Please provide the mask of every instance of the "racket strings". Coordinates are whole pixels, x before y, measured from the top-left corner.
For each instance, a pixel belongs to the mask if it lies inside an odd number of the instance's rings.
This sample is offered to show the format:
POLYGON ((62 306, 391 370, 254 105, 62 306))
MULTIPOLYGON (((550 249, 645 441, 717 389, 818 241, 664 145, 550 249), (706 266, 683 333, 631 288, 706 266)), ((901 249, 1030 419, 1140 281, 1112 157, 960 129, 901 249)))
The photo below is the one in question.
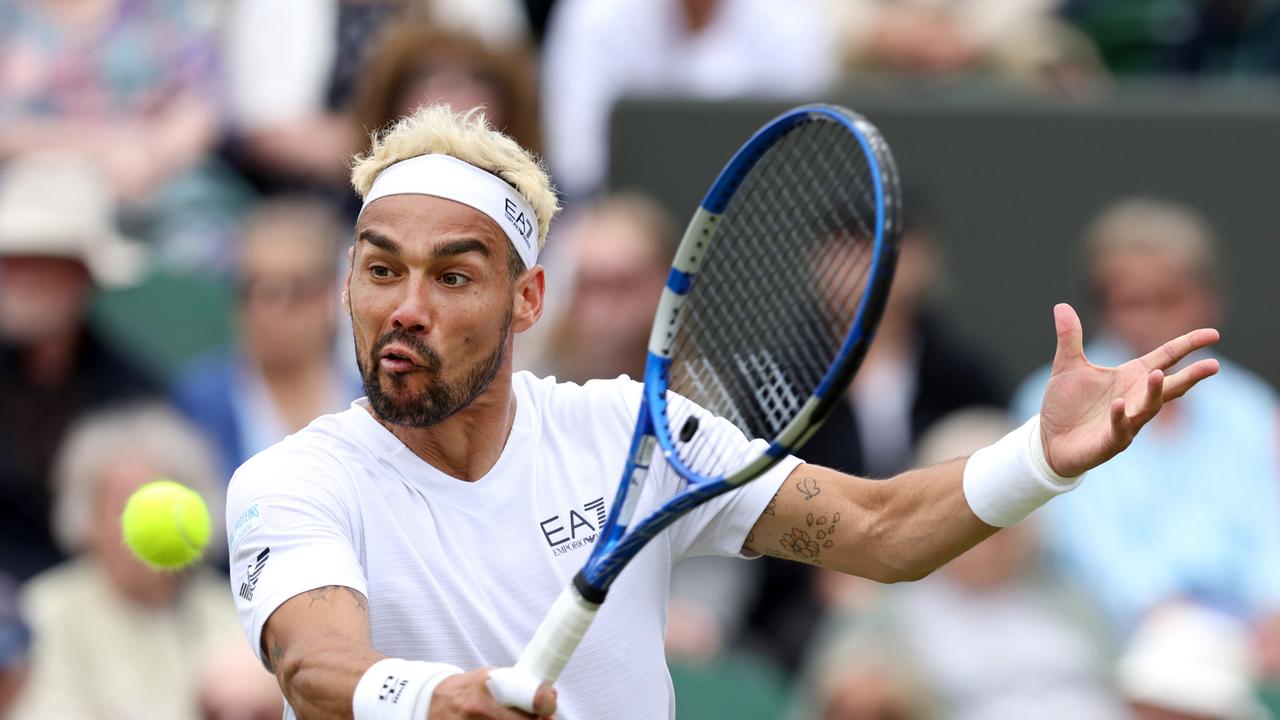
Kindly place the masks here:
POLYGON ((681 325, 671 347, 670 389, 697 405, 673 403, 668 409, 668 426, 676 437, 678 455, 694 471, 713 475, 727 442, 722 433, 699 432, 710 418, 699 418, 696 430, 682 443, 680 434, 699 407, 734 424, 747 437, 772 439, 785 428, 816 389, 842 349, 866 289, 875 240, 876 210, 873 169, 857 139, 833 121, 815 120, 793 129, 755 163, 726 209, 708 253, 688 296, 681 325))

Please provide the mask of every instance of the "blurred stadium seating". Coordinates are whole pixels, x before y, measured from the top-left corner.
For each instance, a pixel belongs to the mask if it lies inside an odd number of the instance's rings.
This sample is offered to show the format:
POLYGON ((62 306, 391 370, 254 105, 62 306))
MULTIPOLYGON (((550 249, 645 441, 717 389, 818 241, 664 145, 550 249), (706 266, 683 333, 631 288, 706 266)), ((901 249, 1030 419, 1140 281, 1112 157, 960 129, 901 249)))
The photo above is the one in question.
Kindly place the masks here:
MULTIPOLYGON (((533 147, 546 147, 553 171, 577 150, 605 155, 561 185, 570 191, 566 220, 553 230, 547 255, 549 303, 562 323, 579 297, 574 229, 605 193, 637 192, 682 222, 732 149, 763 120, 798 100, 839 102, 871 118, 886 135, 908 180, 930 187, 944 267, 930 309, 944 329, 979 343, 1009 387, 1047 360, 1052 347, 1051 304, 1066 300, 1083 308, 1086 332, 1096 320, 1080 239, 1091 217, 1119 197, 1138 194, 1168 197, 1200 209, 1219 232, 1226 308, 1223 353, 1275 385, 1280 383, 1280 338, 1274 320, 1280 203, 1275 200, 1280 133, 1280 3, 1251 0, 797 0, 785 32, 765 22, 778 0, 299 0, 271 5, 255 0, 0 0, 0 192, 20 157, 45 147, 73 153, 98 165, 114 194, 119 229, 148 246, 151 269, 138 284, 99 288, 61 347, 72 358, 66 368, 32 367, 50 356, 25 337, 0 331, 0 449, 42 439, 28 456, 0 456, 0 488, 7 494, 0 575, 29 576, 60 560, 50 537, 54 493, 49 465, 64 431, 115 396, 157 395, 156 388, 93 380, 92 362, 74 353, 99 336, 124 356, 121 366, 170 384, 196 359, 240 343, 237 251, 245 220, 261 202, 299 191, 328 205, 348 229, 358 203, 344 180, 348 158, 377 130, 419 101, 486 102, 492 118, 533 147), (794 75, 763 82, 751 49, 775 42, 803 46, 808 86, 795 86, 794 75), (654 46, 682 37, 681 56, 601 41, 636 28, 612 23, 611 10, 646 19, 654 46), (59 397, 49 413, 32 413, 23 399, 59 397)), ((724 627, 709 660, 672 656, 681 718, 782 717, 799 685, 756 635, 747 654, 734 627, 724 627)), ((642 359, 595 352, 590 370, 548 355, 546 343, 567 331, 547 317, 540 342, 518 347, 517 363, 581 374, 634 373, 642 359)), ((1258 695, 1280 712, 1280 622, 1244 628, 1262 674, 1258 695)), ((25 677, 26 635, 4 655, 3 696, 25 677)), ((20 277, 17 262, 42 252, 0 244, 0 283, 20 277)), ((191 697, 192 718, 218 719, 217 699, 191 697)), ((819 591, 804 574, 770 590, 795 595, 819 591)), ((1130 637, 1117 630, 1105 640, 1118 656, 1130 637)), ((5 599, 5 627, 27 629, 5 599)), ((626 299, 651 303, 654 288, 638 288, 626 299)), ((896 597, 865 586, 867 604, 896 597)), ((1053 576, 1061 569, 1042 559, 1035 572, 1053 576)), ((633 231, 663 234, 633 216, 633 231)), ((64 690, 88 693, 101 676, 64 690)), ((1238 681, 1258 680, 1239 666, 1238 681)))

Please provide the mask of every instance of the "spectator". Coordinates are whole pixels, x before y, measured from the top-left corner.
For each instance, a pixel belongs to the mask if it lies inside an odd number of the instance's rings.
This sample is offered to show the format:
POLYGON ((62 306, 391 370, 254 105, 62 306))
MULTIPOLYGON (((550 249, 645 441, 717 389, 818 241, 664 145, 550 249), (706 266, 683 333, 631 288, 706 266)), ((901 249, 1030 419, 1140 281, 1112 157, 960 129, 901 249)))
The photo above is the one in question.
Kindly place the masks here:
POLYGON ((62 0, 58 2, 11 0, 0 4, 0 131, 0 164, 29 151, 56 149, 88 155, 105 170, 110 188, 120 196, 128 227, 159 246, 164 262, 185 268, 204 267, 219 259, 219 241, 236 208, 235 184, 205 162, 218 133, 218 109, 215 102, 217 59, 204 2, 177 0, 62 0))
MULTIPOLYGON (((31 621, 35 639, 31 682, 15 713, 15 718, 134 718, 197 719, 206 663, 225 650, 241 645, 240 662, 255 669, 242 691, 245 698, 261 698, 253 683, 272 685, 272 679, 243 647, 225 580, 202 565, 181 573, 155 571, 138 561, 121 542, 120 515, 129 496, 144 483, 162 477, 174 479, 200 493, 212 508, 222 507, 221 484, 216 480, 212 456, 200 437, 169 410, 155 406, 136 406, 90 415, 74 428, 59 453, 56 471, 57 499, 54 518, 59 542, 73 559, 34 578, 24 590, 23 607, 31 621)), ((267 709, 278 717, 282 711, 278 694, 273 693, 267 709)), ((213 538, 222 537, 220 513, 214 513, 213 538)), ((264 717, 259 708, 249 708, 244 717, 264 717)))
MULTIPOLYGON (((1077 493, 1051 504, 1042 515, 1050 547, 1064 566, 1095 594, 1117 629, 1126 634, 1149 609, 1172 598, 1191 597, 1238 609, 1251 620, 1265 624, 1280 608, 1280 470, 1277 466, 1278 411, 1276 393, 1255 375, 1224 359, 1219 375, 1200 394, 1175 401, 1121 457, 1094 472, 1077 493)), ((1088 230, 1085 247, 1102 330, 1086 347, 1087 358, 1099 364, 1148 352, 1157 346, 1157 337, 1171 336, 1222 321, 1221 283, 1212 233, 1205 219, 1187 206, 1160 200, 1129 197, 1106 209, 1088 230)), ((1048 378, 1047 368, 1026 380, 1013 405, 1018 419, 1039 411, 1038 394, 1048 378)))
POLYGON ((561 0, 554 9, 544 49, 543 88, 547 157, 558 187, 573 200, 600 190, 606 178, 609 115, 615 101, 627 96, 721 99, 746 96, 810 97, 825 90, 835 77, 836 61, 829 23, 814 0, 796 0, 780 3, 769 0, 561 0))
POLYGON ((526 20, 516 0, 293 0, 263 3, 258 0, 232 0, 227 14, 225 40, 228 91, 236 139, 234 152, 239 163, 265 191, 318 190, 351 203, 355 202, 346 180, 348 156, 360 150, 364 142, 352 117, 352 103, 359 84, 356 80, 383 32, 406 17, 423 19, 440 28, 474 35, 494 44, 521 42, 527 31, 526 20))
POLYGON ((1248 627, 1230 616, 1209 608, 1187 603, 1173 603, 1155 609, 1143 620, 1118 665, 1117 682, 1130 707, 1134 720, 1266 720, 1271 717, 1256 699, 1254 684, 1257 678, 1250 654, 1248 627))
POLYGON ((533 59, 522 45, 489 46, 477 36, 460 32, 435 29, 427 25, 412 22, 396 25, 381 36, 378 45, 373 49, 362 73, 362 82, 356 93, 354 112, 362 146, 370 133, 384 129, 397 119, 412 114, 420 105, 443 104, 460 111, 482 106, 492 126, 509 135, 523 146, 537 152, 541 147, 539 132, 533 59))
POLYGON ((1070 90, 1101 71, 1101 63, 1087 38, 1056 18, 1057 0, 824 0, 839 35, 842 59, 847 71, 879 71, 932 76, 979 72, 995 73, 1070 90))
POLYGON ((61 556, 53 542, 48 523, 51 504, 48 478, 53 456, 66 428, 87 410, 159 392, 147 372, 112 348, 87 322, 87 306, 95 287, 116 287, 137 277, 143 268, 144 252, 121 237, 114 223, 114 208, 103 180, 88 161, 68 155, 41 153, 14 159, 0 179, 0 567, 22 580, 57 562, 61 556))
POLYGON ((6 576, 0 576, 0 718, 8 718, 9 709, 24 688, 29 672, 29 655, 31 640, 30 630, 20 612, 16 584, 6 576))
MULTIPOLYGON (((1026 523, 1001 531, 920 582, 880 588, 871 601, 835 610, 819 633, 820 646, 812 652, 808 688, 793 717, 853 720, 869 716, 850 707, 851 698, 866 703, 869 698, 895 698, 903 712, 874 714, 869 717, 932 717, 955 720, 1002 720, 1006 718, 1075 719, 1101 720, 1124 717, 1108 688, 1103 651, 1078 597, 1056 580, 1038 571, 1033 527, 1026 523), (926 699, 931 707, 918 707, 926 699)), ((919 464, 927 465, 970 454, 1007 433, 1007 418, 998 409, 961 411, 937 423, 920 442, 919 464)))
MULTIPOLYGON (((800 453, 807 461, 868 477, 886 477, 907 468, 917 441, 929 426, 955 411, 972 406, 1003 407, 1009 394, 995 363, 950 330, 934 310, 942 278, 943 258, 930 199, 919 187, 908 187, 904 205, 904 229, 897 268, 884 314, 874 341, 843 403, 836 405, 825 423, 800 453)), ((794 670, 825 608, 824 593, 813 585, 818 573, 810 566, 765 557, 750 566, 759 575, 754 585, 758 590, 748 612, 743 643, 794 670)))
POLYGON ((1266 0, 1067 0, 1064 13, 1095 42, 1108 66, 1117 74, 1227 75, 1273 77, 1280 69, 1280 5, 1266 0))
POLYGON ((551 299, 547 313, 557 313, 548 335, 542 340, 541 355, 528 363, 540 372, 580 383, 593 378, 612 378, 622 374, 641 379, 652 322, 678 240, 673 222, 664 209, 646 196, 625 192, 603 198, 587 208, 561 229, 554 259, 548 258, 549 272, 562 272, 570 276, 568 293, 563 299, 551 299))
POLYGON ((273 199, 259 206, 246 220, 238 252, 236 317, 239 337, 235 347, 195 361, 181 375, 175 387, 175 403, 216 443, 224 480, 247 458, 303 427, 318 416, 341 409, 361 395, 359 379, 339 351, 349 349, 338 345, 339 313, 339 243, 347 228, 321 202, 296 199, 273 199))

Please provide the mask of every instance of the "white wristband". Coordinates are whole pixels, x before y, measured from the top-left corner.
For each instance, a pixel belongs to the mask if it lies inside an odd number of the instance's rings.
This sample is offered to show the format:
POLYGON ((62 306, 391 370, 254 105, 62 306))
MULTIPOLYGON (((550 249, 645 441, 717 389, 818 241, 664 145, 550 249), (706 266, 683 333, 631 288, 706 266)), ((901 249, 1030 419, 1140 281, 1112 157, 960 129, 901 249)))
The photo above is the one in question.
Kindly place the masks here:
POLYGON ((1084 474, 1071 478, 1059 476, 1051 468, 1046 458, 1040 433, 1040 419, 1038 415, 994 444, 975 452, 969 459, 963 472, 963 488, 967 502, 976 516, 984 522, 995 527, 1010 527, 1020 522, 1034 510, 1058 495, 1072 490, 1080 484, 1084 474))
POLYGON ((463 672, 460 668, 447 664, 387 658, 372 665, 358 682, 353 698, 353 716, 355 720, 424 720, 428 715, 431 698, 437 685, 445 678, 463 672))

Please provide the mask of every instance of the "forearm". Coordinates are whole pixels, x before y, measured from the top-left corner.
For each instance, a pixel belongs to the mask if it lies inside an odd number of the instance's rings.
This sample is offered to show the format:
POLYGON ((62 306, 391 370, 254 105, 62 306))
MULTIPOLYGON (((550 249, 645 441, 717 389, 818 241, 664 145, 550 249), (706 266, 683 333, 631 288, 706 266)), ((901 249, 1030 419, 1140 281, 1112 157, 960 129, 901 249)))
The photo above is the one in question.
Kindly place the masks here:
POLYGON ((293 663, 285 652, 277 674, 284 696, 299 718, 311 720, 347 720, 353 717, 353 699, 357 684, 369 668, 385 657, 371 650, 353 654, 349 648, 333 647, 328 648, 321 645, 310 648, 303 659, 293 663))
POLYGON ((357 684, 370 667, 384 657, 365 642, 353 642, 351 638, 367 638, 369 634, 365 597, 347 587, 328 586, 309 591, 290 600, 271 618, 263 632, 263 646, 285 698, 300 718, 323 720, 350 719, 353 715, 353 699, 357 684))
POLYGON ((922 469, 909 471, 885 481, 866 480, 814 465, 801 465, 788 478, 754 528, 746 544, 749 549, 778 557, 809 563, 882 582, 895 582, 919 579, 994 533, 998 529, 980 521, 969 508, 963 489, 964 460, 956 460, 922 469), (793 518, 789 523, 778 518, 793 518))

